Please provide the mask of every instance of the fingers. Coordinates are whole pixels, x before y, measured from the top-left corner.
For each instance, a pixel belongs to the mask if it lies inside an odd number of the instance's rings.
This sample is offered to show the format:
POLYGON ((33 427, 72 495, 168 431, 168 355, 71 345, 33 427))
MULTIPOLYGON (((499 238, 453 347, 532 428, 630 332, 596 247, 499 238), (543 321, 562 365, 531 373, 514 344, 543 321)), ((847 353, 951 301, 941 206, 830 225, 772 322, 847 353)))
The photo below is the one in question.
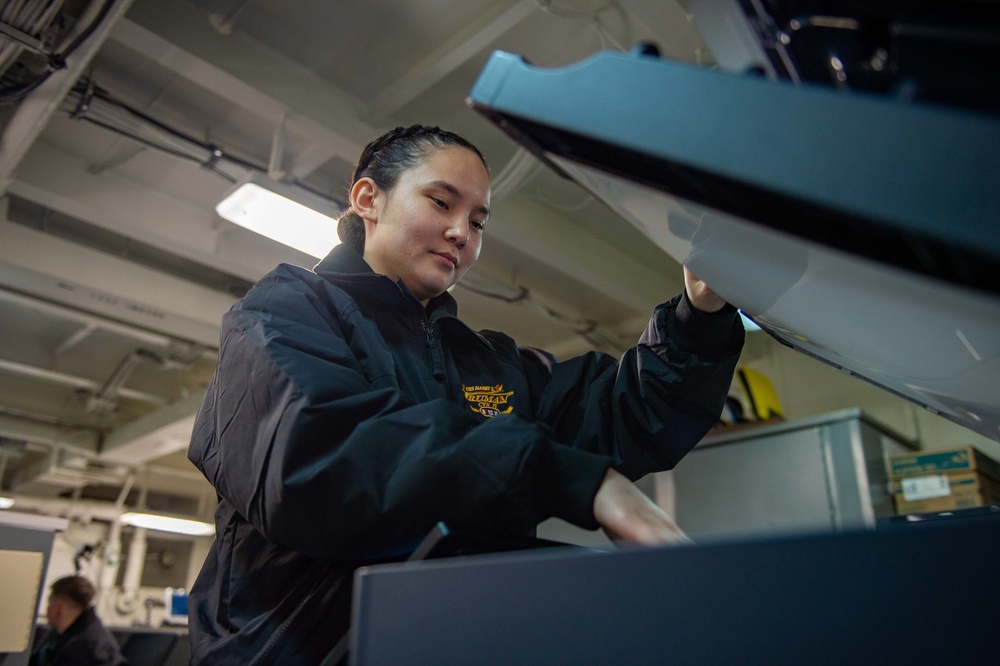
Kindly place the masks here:
POLYGON ((700 311, 708 313, 716 312, 726 305, 726 301, 715 292, 703 281, 688 269, 686 265, 683 268, 684 273, 685 289, 690 303, 700 311))
POLYGON ((610 539, 635 542, 646 545, 659 545, 675 543, 687 543, 691 541, 670 517, 620 473, 609 469, 599 489, 594 502, 594 515, 610 539))

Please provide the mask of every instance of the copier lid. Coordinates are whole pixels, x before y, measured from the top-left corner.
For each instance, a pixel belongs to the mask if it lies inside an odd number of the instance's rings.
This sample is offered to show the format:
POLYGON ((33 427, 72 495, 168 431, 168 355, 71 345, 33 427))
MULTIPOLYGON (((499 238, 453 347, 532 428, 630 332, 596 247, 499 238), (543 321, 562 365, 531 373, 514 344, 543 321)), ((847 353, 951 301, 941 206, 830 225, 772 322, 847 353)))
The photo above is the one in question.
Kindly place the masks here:
POLYGON ((885 96, 709 70, 641 54, 602 53, 567 68, 545 69, 531 66, 515 55, 499 52, 492 56, 467 99, 471 106, 560 173, 579 182, 784 344, 879 386, 992 439, 1000 440, 1000 147, 1000 120, 988 113, 936 104, 916 104, 885 96))

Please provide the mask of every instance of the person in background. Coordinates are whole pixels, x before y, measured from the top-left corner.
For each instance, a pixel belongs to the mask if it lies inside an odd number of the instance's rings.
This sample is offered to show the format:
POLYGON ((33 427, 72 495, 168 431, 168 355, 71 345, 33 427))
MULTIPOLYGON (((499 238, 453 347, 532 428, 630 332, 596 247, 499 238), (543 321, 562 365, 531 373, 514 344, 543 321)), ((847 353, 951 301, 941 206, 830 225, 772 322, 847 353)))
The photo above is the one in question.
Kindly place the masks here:
POLYGON ((128 662, 123 657, 116 642, 99 618, 92 607, 95 591, 90 581, 78 574, 60 578, 51 584, 46 613, 48 623, 52 629, 46 638, 33 653, 30 660, 30 666, 127 666, 128 662))
POLYGON ((188 456, 217 490, 216 539, 190 595, 189 624, 193 664, 320 664, 349 627, 352 573, 360 565, 404 559, 437 522, 484 531, 530 536, 541 521, 554 516, 588 529, 603 528, 611 537, 650 545, 686 541, 676 523, 630 482, 648 473, 673 467, 719 419, 743 342, 743 329, 735 310, 686 269, 685 292, 655 310, 641 341, 619 360, 597 352, 560 362, 546 352, 520 347, 504 333, 472 330, 458 319, 456 302, 448 292, 477 260, 490 217, 490 181, 484 156, 464 138, 441 129, 416 125, 387 132, 364 148, 349 191, 350 208, 338 224, 341 243, 312 270, 283 264, 259 281, 223 318, 217 370, 195 422, 188 456))

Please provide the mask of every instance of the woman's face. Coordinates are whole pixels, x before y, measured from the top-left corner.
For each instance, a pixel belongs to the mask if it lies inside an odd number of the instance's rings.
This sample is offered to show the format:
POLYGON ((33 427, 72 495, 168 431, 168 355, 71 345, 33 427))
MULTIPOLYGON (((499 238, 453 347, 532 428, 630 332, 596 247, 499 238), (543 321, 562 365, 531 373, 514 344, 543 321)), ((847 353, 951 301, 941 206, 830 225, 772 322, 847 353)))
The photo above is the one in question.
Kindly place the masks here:
POLYGON ((473 152, 460 146, 432 150, 419 164, 404 172, 393 189, 385 191, 370 183, 370 201, 354 201, 355 193, 364 191, 356 184, 352 191, 352 202, 366 224, 365 260, 377 272, 402 281, 422 304, 456 284, 478 258, 481 246, 483 229, 489 214, 490 192, 489 177, 481 159, 473 152))

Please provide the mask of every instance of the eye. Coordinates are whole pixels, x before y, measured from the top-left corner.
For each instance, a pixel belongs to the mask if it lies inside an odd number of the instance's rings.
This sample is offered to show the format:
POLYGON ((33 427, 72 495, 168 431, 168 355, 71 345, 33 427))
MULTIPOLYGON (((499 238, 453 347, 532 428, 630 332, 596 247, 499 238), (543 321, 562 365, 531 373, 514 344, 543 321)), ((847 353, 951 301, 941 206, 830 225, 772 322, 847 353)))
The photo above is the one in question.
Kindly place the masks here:
POLYGON ((432 200, 436 206, 444 210, 448 210, 448 206, 447 202, 439 198, 431 197, 431 201, 432 200))
POLYGON ((470 226, 471 226, 478 231, 482 232, 485 228, 486 224, 485 221, 475 220, 470 220, 470 226))

